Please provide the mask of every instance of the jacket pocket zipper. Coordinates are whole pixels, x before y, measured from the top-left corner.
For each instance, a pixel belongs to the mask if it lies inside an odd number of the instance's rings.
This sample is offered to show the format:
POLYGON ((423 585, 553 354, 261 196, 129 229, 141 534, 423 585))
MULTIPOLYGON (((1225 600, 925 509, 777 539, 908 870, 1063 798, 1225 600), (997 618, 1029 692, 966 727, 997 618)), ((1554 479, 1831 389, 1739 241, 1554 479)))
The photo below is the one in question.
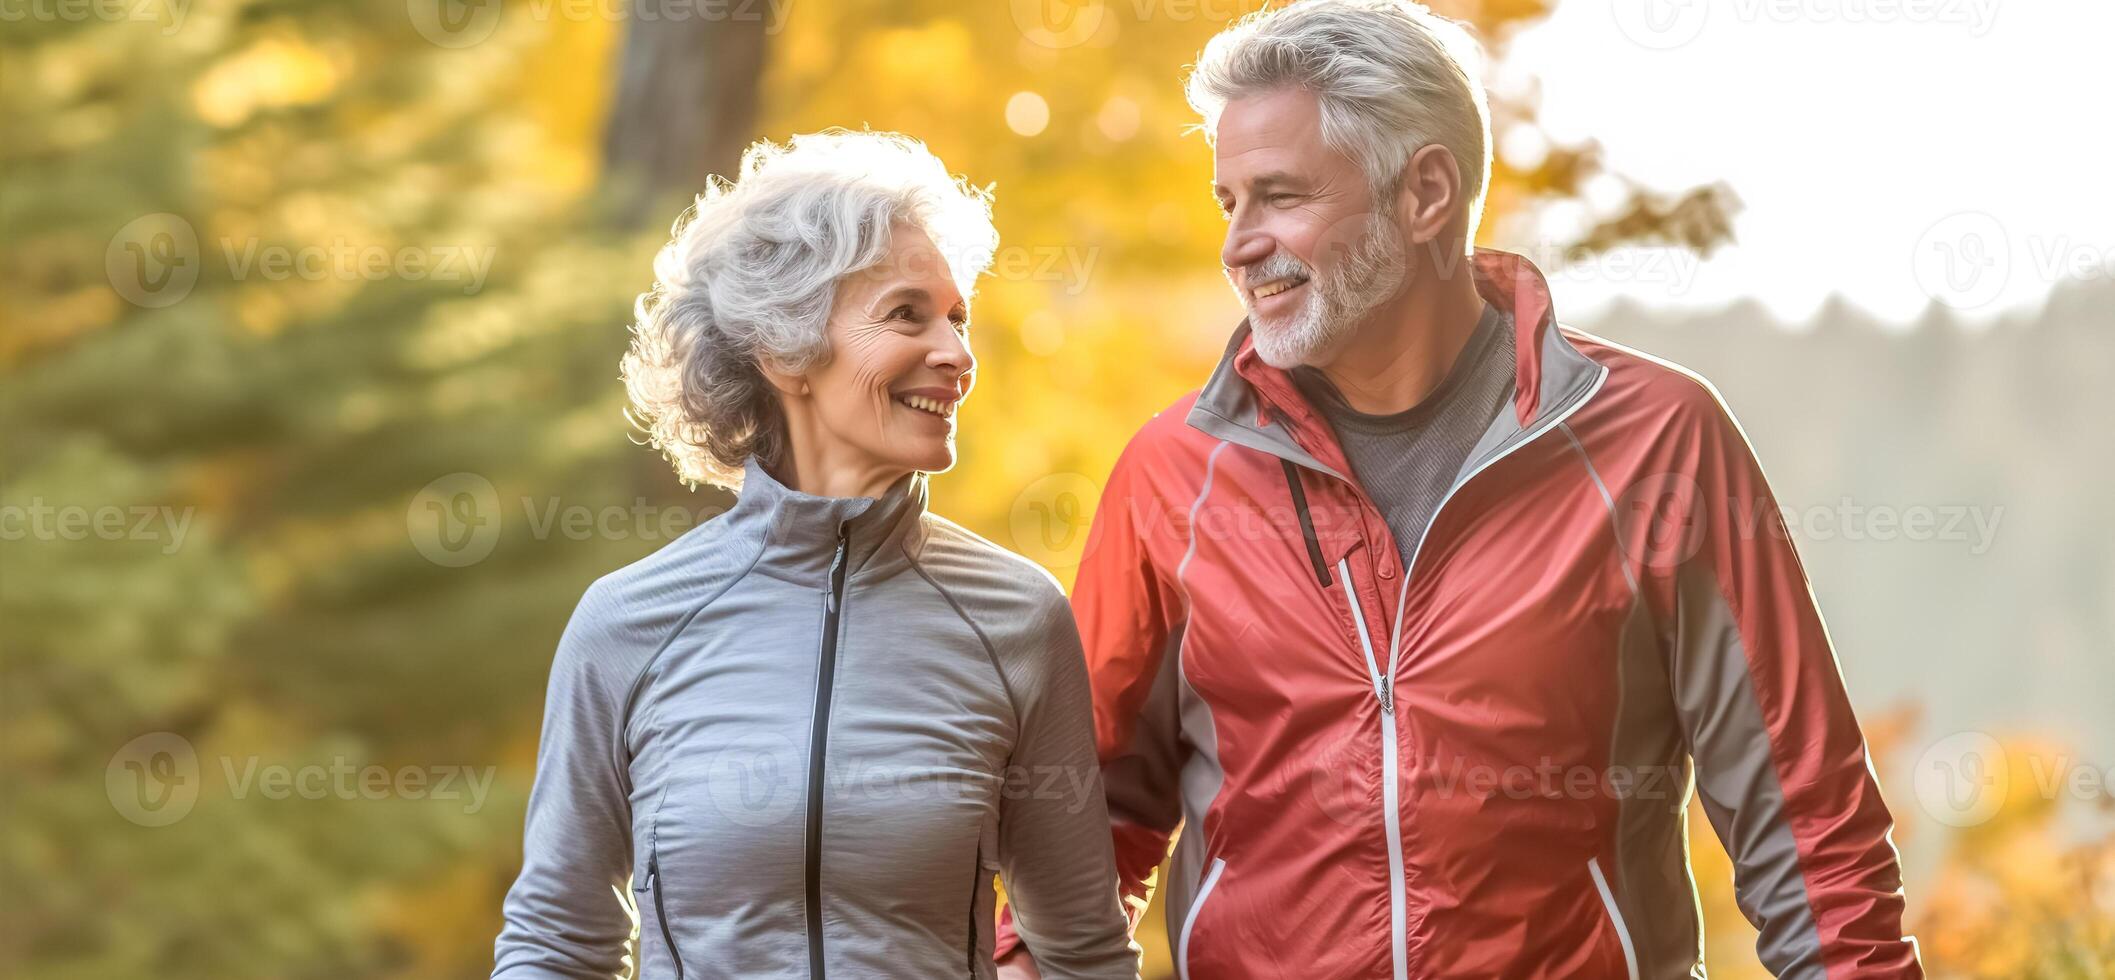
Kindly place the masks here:
POLYGON ((650 855, 648 869, 648 885, 654 900, 656 918, 667 949, 675 969, 675 977, 679 980, 684 977, 684 966, 672 934, 665 908, 658 871, 658 857, 657 850, 650 855))
POLYGON ((1223 872, 1225 861, 1221 858, 1214 860, 1187 915, 1179 937, 1178 962, 1178 980, 1189 980, 1188 956, 1192 932, 1205 903, 1223 872))
POLYGON ((1628 980, 1639 980, 1640 972, 1635 950, 1625 922, 1597 858, 1589 859, 1588 869, 1609 921, 1619 939, 1626 966, 1628 980))

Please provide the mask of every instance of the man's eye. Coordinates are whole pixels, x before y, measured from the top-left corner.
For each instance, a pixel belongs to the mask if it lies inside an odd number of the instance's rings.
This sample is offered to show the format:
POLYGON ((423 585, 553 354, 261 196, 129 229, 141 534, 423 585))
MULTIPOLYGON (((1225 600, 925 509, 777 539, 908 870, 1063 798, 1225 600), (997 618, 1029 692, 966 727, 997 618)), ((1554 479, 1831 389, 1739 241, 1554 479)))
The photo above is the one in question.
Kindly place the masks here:
POLYGON ((1277 193, 1269 196, 1268 203, 1275 207, 1281 207, 1288 206, 1294 203, 1298 200, 1298 195, 1287 193, 1277 193))
POLYGON ((911 306, 906 304, 893 309, 888 315, 887 319, 895 320, 899 319, 908 321, 916 319, 915 311, 911 306))

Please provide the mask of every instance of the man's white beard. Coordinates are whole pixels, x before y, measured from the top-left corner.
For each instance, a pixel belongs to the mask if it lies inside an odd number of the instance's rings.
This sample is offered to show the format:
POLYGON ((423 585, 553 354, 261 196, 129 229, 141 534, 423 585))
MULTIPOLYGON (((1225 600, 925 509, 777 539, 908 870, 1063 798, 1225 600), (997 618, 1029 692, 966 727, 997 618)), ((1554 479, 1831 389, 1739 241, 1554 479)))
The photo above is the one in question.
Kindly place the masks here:
POLYGON ((1368 215, 1360 239, 1324 273, 1317 273, 1289 255, 1279 251, 1252 266, 1246 281, 1256 283, 1295 274, 1308 275, 1310 296, 1285 322, 1269 321, 1259 315, 1247 290, 1238 291, 1251 319, 1253 343, 1263 362, 1279 369, 1323 363, 1347 340, 1370 313, 1400 292, 1409 274, 1407 253, 1394 226, 1378 213, 1368 215))

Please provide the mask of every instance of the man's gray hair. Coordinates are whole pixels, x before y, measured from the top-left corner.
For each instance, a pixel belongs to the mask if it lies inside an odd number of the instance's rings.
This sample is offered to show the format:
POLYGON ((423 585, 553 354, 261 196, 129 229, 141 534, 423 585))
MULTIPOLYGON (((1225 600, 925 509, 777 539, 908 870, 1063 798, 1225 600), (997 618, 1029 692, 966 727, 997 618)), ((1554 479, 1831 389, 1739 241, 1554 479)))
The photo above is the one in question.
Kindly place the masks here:
POLYGON ((654 258, 655 285, 636 299, 632 344, 621 364, 633 421, 671 461, 684 481, 738 489, 747 455, 774 464, 787 447, 783 411, 759 364, 799 373, 828 360, 826 328, 839 281, 878 264, 889 254, 891 226, 905 221, 929 234, 963 297, 973 295, 975 278, 989 268, 998 244, 987 194, 954 177, 922 143, 899 134, 832 130, 792 137, 785 145, 761 140, 744 151, 737 182, 716 177, 674 226, 673 237, 654 258))
POLYGON ((1231 100, 1292 87, 1313 92, 1319 100, 1322 136, 1327 144, 1360 163, 1379 206, 1399 188, 1399 178, 1411 154, 1429 142, 1446 146, 1456 158, 1467 215, 1468 244, 1473 244, 1490 170, 1489 112, 1480 74, 1483 56, 1467 30, 1410 0, 1303 0, 1280 9, 1259 11, 1235 22, 1207 43, 1187 81, 1187 100, 1202 117, 1207 139, 1215 141, 1220 114, 1231 100))

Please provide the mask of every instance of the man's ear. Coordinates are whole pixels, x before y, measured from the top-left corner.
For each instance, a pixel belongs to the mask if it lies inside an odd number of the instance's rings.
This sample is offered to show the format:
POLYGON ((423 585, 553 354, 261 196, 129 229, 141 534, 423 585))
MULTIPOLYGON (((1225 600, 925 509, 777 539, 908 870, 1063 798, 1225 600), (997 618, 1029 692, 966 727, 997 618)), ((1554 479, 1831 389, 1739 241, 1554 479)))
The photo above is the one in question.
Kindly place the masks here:
POLYGON ((1413 153, 1401 172, 1395 203, 1398 221, 1408 229, 1411 243, 1424 244, 1440 238, 1460 208, 1461 186, 1460 173, 1452 151, 1439 143, 1428 143, 1413 153))

